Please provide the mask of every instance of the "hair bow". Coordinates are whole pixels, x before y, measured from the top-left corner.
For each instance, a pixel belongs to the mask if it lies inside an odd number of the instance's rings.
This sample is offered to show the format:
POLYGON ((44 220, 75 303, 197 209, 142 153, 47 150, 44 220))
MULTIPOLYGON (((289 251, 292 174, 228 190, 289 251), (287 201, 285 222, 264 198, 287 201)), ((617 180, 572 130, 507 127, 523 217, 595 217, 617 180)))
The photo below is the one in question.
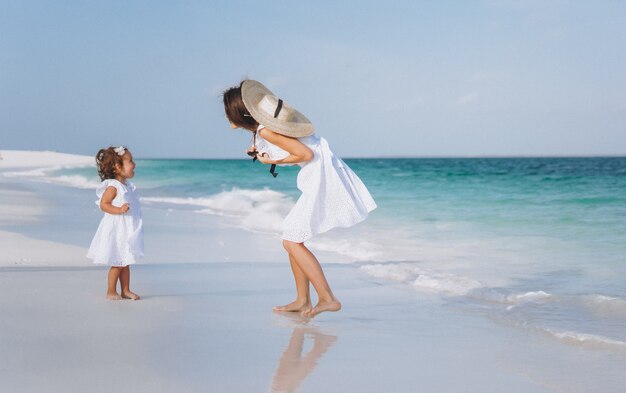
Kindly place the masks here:
POLYGON ((125 154, 126 150, 127 149, 123 146, 119 146, 119 147, 114 148, 115 153, 120 156, 123 156, 125 154))

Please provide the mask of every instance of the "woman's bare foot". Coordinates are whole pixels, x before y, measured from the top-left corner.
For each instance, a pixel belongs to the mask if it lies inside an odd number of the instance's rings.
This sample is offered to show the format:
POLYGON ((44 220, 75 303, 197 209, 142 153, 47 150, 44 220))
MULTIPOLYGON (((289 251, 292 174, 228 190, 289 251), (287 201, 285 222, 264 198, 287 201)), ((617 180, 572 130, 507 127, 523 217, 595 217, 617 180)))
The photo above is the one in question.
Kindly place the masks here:
POLYGON ((335 312, 341 310, 341 303, 336 300, 331 301, 320 301, 314 308, 307 311, 302 311, 302 315, 309 318, 312 318, 319 314, 323 312, 335 312))
POLYGON ((125 299, 140 300, 140 296, 130 291, 123 291, 121 297, 125 299))
POLYGON ((311 305, 310 301, 303 302, 295 301, 291 303, 286 305, 273 307, 273 311, 280 312, 301 312, 303 313, 311 310, 311 305))
POLYGON ((107 296, 106 294, 107 299, 112 300, 122 300, 122 297, 116 292, 111 292, 113 293, 107 292, 107 296))

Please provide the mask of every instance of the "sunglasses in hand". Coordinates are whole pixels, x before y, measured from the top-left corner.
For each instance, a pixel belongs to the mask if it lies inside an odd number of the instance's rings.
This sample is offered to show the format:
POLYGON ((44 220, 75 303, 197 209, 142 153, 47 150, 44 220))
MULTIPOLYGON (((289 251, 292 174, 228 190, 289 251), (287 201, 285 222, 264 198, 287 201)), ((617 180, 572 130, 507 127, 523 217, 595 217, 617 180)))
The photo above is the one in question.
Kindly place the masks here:
MULTIPOLYGON (((253 161, 255 161, 259 158, 257 157, 260 153, 256 150, 252 150, 247 152, 247 155, 251 157, 253 161)), ((276 165, 274 164, 272 164, 270 168, 270 173, 271 173, 273 177, 276 177, 278 175, 275 171, 276 165)))

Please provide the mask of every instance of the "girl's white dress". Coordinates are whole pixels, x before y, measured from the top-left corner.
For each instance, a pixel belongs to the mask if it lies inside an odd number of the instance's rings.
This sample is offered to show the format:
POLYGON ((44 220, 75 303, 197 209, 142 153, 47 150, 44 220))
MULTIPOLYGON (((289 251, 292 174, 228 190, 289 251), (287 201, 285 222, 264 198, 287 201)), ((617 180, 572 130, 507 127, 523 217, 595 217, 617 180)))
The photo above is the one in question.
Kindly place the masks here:
MULTIPOLYGON (((300 243, 310 239, 314 235, 322 233, 336 227, 349 227, 366 219, 370 211, 374 210, 377 206, 366 187, 357 175, 338 157, 331 150, 326 140, 315 135, 304 137, 297 139, 306 146, 314 153, 314 158, 310 161, 298 164, 301 168, 297 177, 297 187, 302 193, 294 206, 284 220, 282 226, 282 239, 300 243)), ((256 138, 256 147, 259 152, 266 153, 274 160, 285 158, 289 153, 265 140, 258 132, 256 138)), ((265 126, 259 126, 259 130, 265 126)))
POLYGON ((116 187, 117 194, 112 202, 113 206, 120 207, 125 203, 129 203, 129 211, 123 214, 110 214, 105 212, 90 246, 87 255, 94 263, 115 266, 126 266, 135 263, 137 259, 142 258, 144 253, 143 236, 143 225, 139 198, 136 192, 136 187, 130 182, 122 183, 114 179, 105 179, 95 191, 99 199, 95 202, 98 206, 105 191, 108 187, 116 187))

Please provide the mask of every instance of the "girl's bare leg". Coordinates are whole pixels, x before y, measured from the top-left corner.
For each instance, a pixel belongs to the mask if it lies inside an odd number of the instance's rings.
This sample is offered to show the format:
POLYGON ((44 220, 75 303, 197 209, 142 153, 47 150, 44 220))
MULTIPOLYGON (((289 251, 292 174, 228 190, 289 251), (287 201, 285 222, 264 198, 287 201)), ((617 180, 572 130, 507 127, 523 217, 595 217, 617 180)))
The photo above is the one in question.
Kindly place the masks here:
POLYGON ((303 312, 311 309, 310 290, 309 279, 308 279, 291 254, 289 254, 290 265, 294 276, 296 286, 297 294, 296 300, 289 304, 281 306, 277 306, 273 308, 274 311, 285 312, 303 312))
POLYGON ((341 309, 341 304, 333 294, 331 289, 326 279, 321 266, 319 262, 303 243, 297 243, 286 240, 283 240, 283 244, 298 266, 313 285, 318 295, 318 303, 313 309, 301 312, 304 316, 313 317, 322 312, 329 311, 337 311, 341 309))
POLYGON ((108 279, 107 298, 111 300, 121 300, 122 298, 117 292, 117 283, 121 273, 122 269, 121 267, 111 267, 108 273, 108 279))
POLYGON ((121 297, 126 299, 139 300, 140 296, 134 293, 129 289, 130 281, 130 266, 126 266, 122 268, 120 275, 120 282, 122 291, 121 292, 121 297))

